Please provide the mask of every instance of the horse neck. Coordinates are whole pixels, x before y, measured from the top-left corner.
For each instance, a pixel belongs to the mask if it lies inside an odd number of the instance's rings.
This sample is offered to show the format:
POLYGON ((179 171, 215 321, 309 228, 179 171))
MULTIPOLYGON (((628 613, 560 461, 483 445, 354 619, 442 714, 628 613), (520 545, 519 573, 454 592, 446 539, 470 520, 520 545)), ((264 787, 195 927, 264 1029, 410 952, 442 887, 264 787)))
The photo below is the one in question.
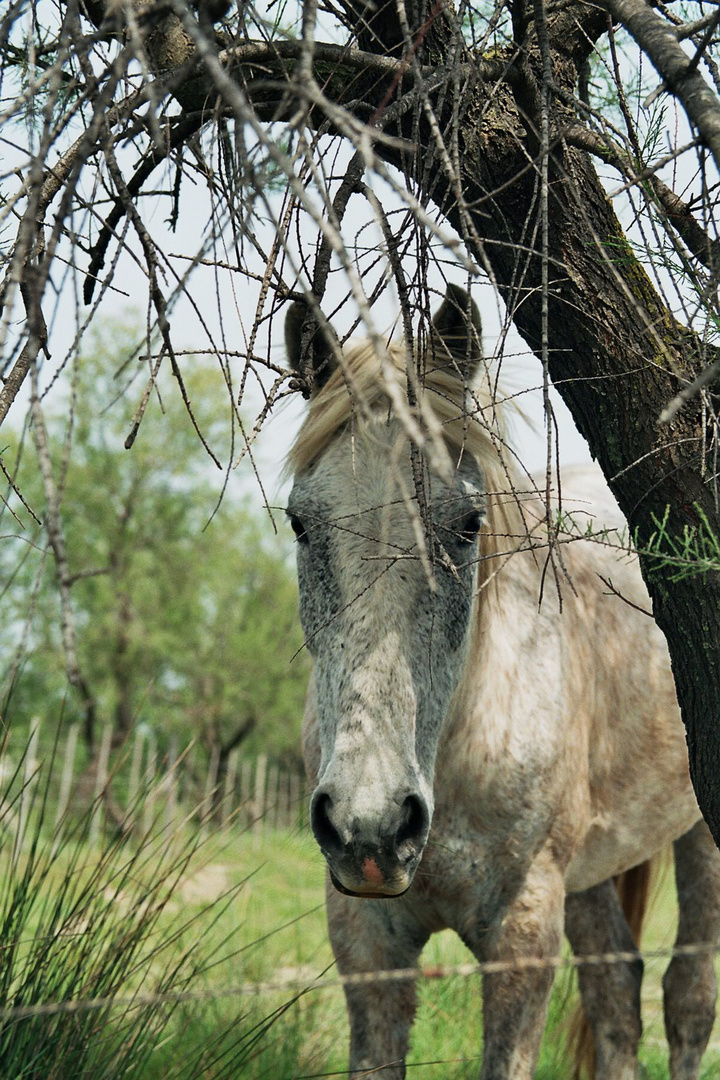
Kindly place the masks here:
POLYGON ((446 738, 462 737, 464 727, 472 724, 481 700, 492 712, 498 683, 503 681, 502 672, 512 668, 515 661, 512 642, 517 632, 516 622, 530 615, 533 608, 530 598, 535 594, 541 570, 536 554, 522 538, 525 530, 512 514, 491 515, 487 530, 480 536, 478 574, 475 591, 465 663, 449 712, 445 727, 446 738))

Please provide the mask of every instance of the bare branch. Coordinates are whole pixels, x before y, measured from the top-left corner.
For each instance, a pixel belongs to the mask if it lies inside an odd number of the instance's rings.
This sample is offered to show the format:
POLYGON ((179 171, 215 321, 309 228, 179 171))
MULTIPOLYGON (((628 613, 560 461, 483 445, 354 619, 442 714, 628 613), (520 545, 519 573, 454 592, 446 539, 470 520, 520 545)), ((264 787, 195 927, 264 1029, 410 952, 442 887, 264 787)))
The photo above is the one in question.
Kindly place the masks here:
POLYGON ((25 499, 11 475, 8 471, 0 454, 0 469, 13 491, 36 523, 39 525, 43 524, 25 499))
POLYGON ((642 0, 604 0, 605 6, 615 21, 621 23, 648 57, 662 78, 665 88, 681 102, 690 120, 698 129, 713 154, 716 165, 720 170, 720 101, 683 50, 674 28, 661 18, 642 0))

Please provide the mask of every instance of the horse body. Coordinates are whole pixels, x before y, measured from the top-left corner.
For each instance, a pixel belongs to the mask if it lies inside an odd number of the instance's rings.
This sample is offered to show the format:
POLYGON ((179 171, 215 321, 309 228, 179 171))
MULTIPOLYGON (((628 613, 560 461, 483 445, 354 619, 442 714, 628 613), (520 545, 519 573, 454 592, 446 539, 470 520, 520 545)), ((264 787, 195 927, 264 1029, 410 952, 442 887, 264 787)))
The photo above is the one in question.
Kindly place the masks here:
POLYGON ((538 611, 541 567, 532 553, 518 553, 498 575, 496 595, 488 598, 470 649, 466 669, 438 757, 436 792, 462 792, 447 816, 452 819, 459 804, 473 808, 469 828, 479 836, 498 831, 492 823, 499 805, 510 830, 526 835, 529 853, 547 839, 552 843, 569 892, 586 889, 641 862, 688 830, 700 816, 689 780, 686 747, 664 642, 652 620, 630 608, 602 584, 601 576, 639 607, 648 604, 636 566, 620 564, 600 546, 579 540, 562 556, 574 591, 564 583, 562 616, 551 588, 538 611))
MULTIPOLYGON (((432 462, 424 477, 424 518, 413 503, 418 474, 404 426, 379 393, 361 422, 339 421, 304 435, 310 450, 296 455, 297 475, 289 509, 298 536, 301 618, 315 664, 304 724, 304 753, 314 789, 312 825, 329 865, 328 915, 331 938, 341 972, 413 967, 430 933, 454 928, 480 960, 558 956, 568 898, 568 930, 574 948, 588 951, 634 948, 607 880, 688 834, 703 874, 720 890, 717 854, 707 840, 689 779, 686 746, 664 643, 653 621, 615 595, 643 608, 648 602, 636 565, 582 539, 566 546, 562 613, 549 584, 538 606, 544 558, 529 541, 542 519, 539 502, 527 501, 520 516, 493 491, 488 438, 452 435, 452 409, 443 426, 455 468, 432 462), (422 551, 426 535, 436 536, 436 548, 422 551), (476 533, 483 515, 490 521, 478 540, 476 533)), ((483 1080, 520 1080, 533 1074, 552 976, 549 967, 501 972, 485 978, 483 1080)), ((383 1066, 382 1076, 402 1076, 415 1000, 413 983, 402 982, 348 987, 352 1075, 383 1066)), ((618 1080, 634 1078, 639 1024, 603 1005, 596 972, 584 975, 583 994, 595 1032, 599 1075, 618 1080)), ((479 319, 455 289, 435 322, 460 386, 479 319)), ((673 1075, 678 1080, 693 1077, 709 1034, 707 1000, 715 991, 705 967, 704 1026, 673 1075)), ((639 976, 630 964, 627 972, 603 974, 633 1016, 639 1006, 639 976)), ((709 938, 720 933, 716 892, 701 931, 709 938)), ((433 376, 446 400, 453 375, 433 376)), ((675 1042, 688 1043, 687 1024, 675 1042)), ((333 406, 330 386, 324 420, 333 406)))

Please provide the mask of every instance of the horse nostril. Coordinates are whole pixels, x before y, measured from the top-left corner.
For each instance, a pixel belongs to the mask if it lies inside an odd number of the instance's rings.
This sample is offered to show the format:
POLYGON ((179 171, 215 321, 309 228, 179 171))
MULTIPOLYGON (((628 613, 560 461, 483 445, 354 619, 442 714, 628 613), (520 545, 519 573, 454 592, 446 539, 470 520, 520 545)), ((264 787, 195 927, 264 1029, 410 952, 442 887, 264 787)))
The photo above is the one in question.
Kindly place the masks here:
POLYGON ((342 851, 344 847, 340 834, 331 821, 330 812, 333 804, 330 795, 326 793, 321 793, 314 798, 311 807, 311 825, 313 833, 322 851, 338 853, 342 851))
POLYGON ((410 794, 404 799, 402 810, 402 820, 396 834, 396 845, 398 849, 407 844, 417 851, 422 848, 426 840, 429 827, 429 813, 422 797, 410 794))

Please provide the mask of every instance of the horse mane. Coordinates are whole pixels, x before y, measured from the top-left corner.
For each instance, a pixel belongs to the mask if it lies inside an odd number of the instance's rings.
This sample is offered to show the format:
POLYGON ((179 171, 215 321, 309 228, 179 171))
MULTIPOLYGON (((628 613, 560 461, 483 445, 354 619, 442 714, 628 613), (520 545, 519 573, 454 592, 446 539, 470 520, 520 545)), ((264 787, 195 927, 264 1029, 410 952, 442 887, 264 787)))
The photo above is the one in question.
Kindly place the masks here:
MULTIPOLYGON (((422 407, 410 410, 417 420, 431 411, 446 448, 456 465, 467 452, 479 463, 485 476, 487 499, 487 522, 480 534, 481 581, 492 575, 495 568, 491 561, 515 548, 528 532, 517 494, 516 471, 501 453, 507 444, 505 410, 497 402, 497 391, 481 364, 481 376, 467 387, 455 366, 427 369, 415 392, 422 407)), ((297 474, 311 466, 342 430, 352 423, 359 433, 372 417, 393 410, 388 380, 393 378, 404 396, 407 392, 407 350, 403 340, 389 343, 386 354, 391 364, 382 361, 372 341, 357 342, 344 349, 342 363, 310 399, 307 416, 288 455, 286 469, 289 474, 297 474)))

